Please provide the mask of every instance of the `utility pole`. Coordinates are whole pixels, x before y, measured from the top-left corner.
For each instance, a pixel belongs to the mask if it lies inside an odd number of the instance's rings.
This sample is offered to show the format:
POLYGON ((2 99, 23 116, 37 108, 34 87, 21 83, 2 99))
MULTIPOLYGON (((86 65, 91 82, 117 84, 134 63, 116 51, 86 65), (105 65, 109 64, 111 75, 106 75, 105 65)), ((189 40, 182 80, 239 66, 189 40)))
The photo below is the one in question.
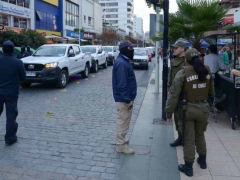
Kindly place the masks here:
MULTIPOLYGON (((155 93, 158 94, 159 94, 159 52, 158 54, 159 44, 160 44, 157 40, 155 43, 156 46, 155 55, 156 53, 155 58, 156 56, 155 63, 155 93)), ((156 8, 156 36, 158 36, 158 31, 160 31, 160 13, 159 15, 160 11, 160 7, 158 5, 156 8)))
POLYGON ((164 28, 163 39, 163 67, 162 78, 163 82, 162 91, 162 120, 166 120, 166 115, 165 108, 167 97, 167 91, 168 73, 168 39, 169 41, 168 37, 169 27, 168 28, 169 22, 169 0, 165 0, 163 1, 164 17, 164 28))

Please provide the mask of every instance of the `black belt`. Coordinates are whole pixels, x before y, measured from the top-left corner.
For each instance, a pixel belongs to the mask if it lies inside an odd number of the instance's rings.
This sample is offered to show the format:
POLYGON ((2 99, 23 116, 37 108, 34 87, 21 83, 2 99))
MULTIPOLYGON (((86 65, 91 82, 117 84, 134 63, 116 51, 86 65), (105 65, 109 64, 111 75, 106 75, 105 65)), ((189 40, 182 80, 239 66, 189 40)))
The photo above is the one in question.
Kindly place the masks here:
POLYGON ((201 100, 197 101, 186 101, 189 103, 207 103, 209 101, 205 100, 201 100))

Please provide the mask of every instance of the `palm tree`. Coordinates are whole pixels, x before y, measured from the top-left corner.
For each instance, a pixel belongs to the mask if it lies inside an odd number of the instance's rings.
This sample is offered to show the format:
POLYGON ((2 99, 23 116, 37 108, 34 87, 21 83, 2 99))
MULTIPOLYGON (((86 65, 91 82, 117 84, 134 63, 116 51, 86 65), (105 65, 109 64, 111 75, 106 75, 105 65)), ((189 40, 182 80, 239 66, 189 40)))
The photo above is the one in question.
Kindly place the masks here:
POLYGON ((212 30, 216 30, 218 22, 224 17, 228 10, 225 6, 219 6, 219 1, 217 0, 208 1, 204 0, 195 0, 194 2, 191 0, 177 0, 177 4, 179 9, 176 13, 171 13, 169 16, 169 33, 170 39, 176 41, 179 37, 184 38, 190 42, 196 49, 200 49, 200 42, 203 37, 205 32, 212 30))

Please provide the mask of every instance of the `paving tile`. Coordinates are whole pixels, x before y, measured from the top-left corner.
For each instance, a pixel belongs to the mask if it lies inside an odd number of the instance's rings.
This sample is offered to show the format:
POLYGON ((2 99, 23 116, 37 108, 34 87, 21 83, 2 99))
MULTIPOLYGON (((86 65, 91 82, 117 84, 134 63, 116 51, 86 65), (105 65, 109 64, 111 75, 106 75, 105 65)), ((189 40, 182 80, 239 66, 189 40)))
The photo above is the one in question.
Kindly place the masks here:
POLYGON ((207 150, 207 161, 212 162, 233 162, 232 158, 231 157, 227 151, 223 149, 221 150, 220 148, 219 150, 215 151, 217 150, 207 150))
POLYGON ((213 175, 217 175, 222 176, 220 175, 227 176, 240 176, 240 171, 236 166, 236 164, 232 162, 233 163, 229 162, 208 162, 208 166, 211 174, 213 175))
POLYGON ((226 176, 216 176, 214 175, 212 176, 213 180, 239 180, 240 178, 240 176, 236 177, 226 176))

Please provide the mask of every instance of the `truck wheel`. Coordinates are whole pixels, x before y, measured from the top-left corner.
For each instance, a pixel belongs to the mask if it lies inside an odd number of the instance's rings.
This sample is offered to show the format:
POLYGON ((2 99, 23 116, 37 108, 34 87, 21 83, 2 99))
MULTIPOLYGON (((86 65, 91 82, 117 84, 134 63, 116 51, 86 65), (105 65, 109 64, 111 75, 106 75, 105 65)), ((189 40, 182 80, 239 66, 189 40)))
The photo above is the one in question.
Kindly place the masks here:
POLYGON ((27 82, 21 82, 20 84, 22 88, 27 88, 31 86, 31 83, 27 82))
POLYGON ((90 65, 86 64, 85 69, 81 74, 83 78, 88 78, 89 74, 89 66, 90 65))
POLYGON ((67 84, 68 77, 68 73, 64 70, 62 70, 60 74, 60 77, 56 85, 57 85, 58 88, 65 88, 67 84))
POLYGON ((94 66, 92 68, 92 72, 97 73, 98 71, 98 62, 96 62, 94 66))
POLYGON ((108 64, 107 59, 103 65, 103 68, 107 68, 108 66, 108 64))

